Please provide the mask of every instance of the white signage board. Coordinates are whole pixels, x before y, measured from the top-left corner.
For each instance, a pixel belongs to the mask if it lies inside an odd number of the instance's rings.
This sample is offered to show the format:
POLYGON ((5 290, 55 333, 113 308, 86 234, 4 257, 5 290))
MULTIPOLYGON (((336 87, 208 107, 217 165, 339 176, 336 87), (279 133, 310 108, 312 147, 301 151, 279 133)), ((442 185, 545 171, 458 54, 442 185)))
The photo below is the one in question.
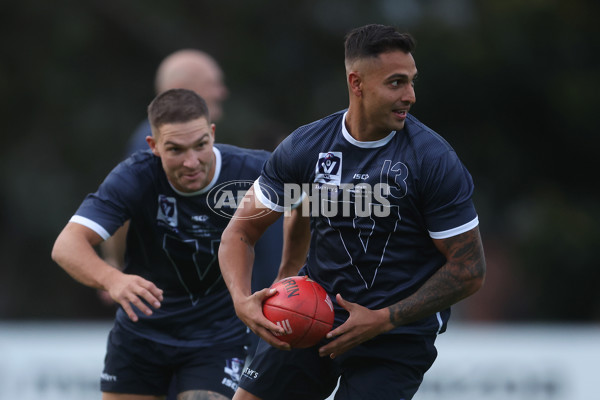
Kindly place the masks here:
MULTIPOLYGON (((448 332, 439 336, 436 344, 439 354, 434 366, 427 373, 420 390, 413 400, 588 400, 598 398, 597 382, 600 377, 598 366, 600 358, 600 325, 507 325, 497 324, 479 325, 451 323, 448 332)), ((22 323, 0 323, 0 400, 75 400, 100 399, 99 384, 107 338, 112 322, 22 323)))

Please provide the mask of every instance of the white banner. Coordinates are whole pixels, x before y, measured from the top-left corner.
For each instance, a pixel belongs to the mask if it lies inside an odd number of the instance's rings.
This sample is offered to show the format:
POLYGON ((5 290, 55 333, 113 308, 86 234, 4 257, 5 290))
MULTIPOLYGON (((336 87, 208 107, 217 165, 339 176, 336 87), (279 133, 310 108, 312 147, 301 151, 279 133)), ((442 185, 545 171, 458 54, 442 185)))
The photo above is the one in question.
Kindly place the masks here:
MULTIPOLYGON (((451 323, 448 332, 440 335, 436 344, 440 355, 426 376, 420 390, 413 400, 588 400, 597 398, 598 363, 600 359, 600 325, 544 325, 532 326, 491 324, 487 325, 466 325, 451 323)), ((107 336, 112 322, 93 322, 41 323, 0 323, 0 400, 100 400, 99 379, 102 368, 107 336)))
POLYGON ((112 323, 85 322, 63 323, 43 323, 0 323, 0 400, 97 400, 101 398, 99 385, 107 339, 112 323))
POLYGON ((451 325, 446 333, 440 335, 436 343, 438 358, 426 376, 420 390, 413 400, 484 400, 589 400, 599 398, 596 382, 599 377, 598 362, 600 358, 600 326, 562 325, 507 326, 494 324, 478 326, 455 326, 451 325))

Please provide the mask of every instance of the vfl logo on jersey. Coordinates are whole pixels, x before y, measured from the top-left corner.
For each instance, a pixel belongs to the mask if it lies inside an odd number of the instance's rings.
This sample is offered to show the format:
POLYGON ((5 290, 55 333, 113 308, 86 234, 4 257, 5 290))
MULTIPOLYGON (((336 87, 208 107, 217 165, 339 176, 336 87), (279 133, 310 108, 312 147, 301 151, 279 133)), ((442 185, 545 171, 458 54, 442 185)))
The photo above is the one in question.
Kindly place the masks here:
POLYGON ((177 227, 178 223, 178 217, 176 201, 175 197, 170 197, 160 194, 158 200, 157 222, 162 222, 172 227, 177 227))
POLYGON ((334 185, 338 185, 341 183, 342 161, 342 152, 328 152, 326 153, 319 153, 319 158, 316 165, 315 172, 315 183, 325 183, 334 185))

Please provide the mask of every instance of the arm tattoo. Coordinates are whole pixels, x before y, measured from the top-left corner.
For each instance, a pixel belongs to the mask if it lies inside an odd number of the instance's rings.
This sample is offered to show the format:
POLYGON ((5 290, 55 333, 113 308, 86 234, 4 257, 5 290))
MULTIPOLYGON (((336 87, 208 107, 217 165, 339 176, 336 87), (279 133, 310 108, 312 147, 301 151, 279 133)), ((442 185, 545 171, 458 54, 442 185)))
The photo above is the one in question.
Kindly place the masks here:
POLYGON ((478 227, 462 234, 449 238, 436 241, 437 248, 446 256, 446 263, 434 274, 413 294, 407 298, 389 307, 390 315, 390 322, 395 326, 401 325, 418 320, 448 307, 469 296, 479 289, 485 276, 485 260, 478 227))

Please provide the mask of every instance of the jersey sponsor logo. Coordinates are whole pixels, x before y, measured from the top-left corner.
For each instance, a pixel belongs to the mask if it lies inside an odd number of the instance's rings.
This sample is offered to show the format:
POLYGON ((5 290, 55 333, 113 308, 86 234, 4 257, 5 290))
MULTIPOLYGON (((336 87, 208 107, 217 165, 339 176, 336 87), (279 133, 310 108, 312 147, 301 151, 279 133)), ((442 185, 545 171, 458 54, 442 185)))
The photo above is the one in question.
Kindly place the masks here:
POLYGON ((332 151, 325 153, 319 153, 319 157, 315 167, 315 182, 322 183, 332 184, 336 185, 341 183, 342 161, 342 152, 337 152, 332 151))
POLYGON ((175 198, 159 194, 158 201, 157 220, 159 223, 163 223, 171 227, 176 228, 178 224, 178 220, 177 203, 175 198))
POLYGON ((259 377, 260 373, 248 367, 246 367, 243 372, 243 375, 250 379, 255 379, 259 377))
POLYGON ((238 387, 238 383, 234 382, 232 379, 225 377, 222 380, 221 384, 230 388, 234 391, 236 391, 238 387))
POLYGON ((115 375, 111 375, 104 372, 101 375, 101 379, 102 381, 111 382, 115 382, 117 381, 117 377, 115 375))
MULTIPOLYGON (((243 208, 248 200, 244 197, 246 193, 253 185, 255 181, 247 180, 235 180, 221 183, 210 190, 207 195, 207 203, 210 209, 216 214, 225 218, 232 219, 235 213, 238 208, 243 208)), ((274 203, 278 204, 278 196, 276 192, 268 186, 261 183, 260 185, 262 194, 269 200, 274 203)), ((266 207, 262 208, 258 208, 256 214, 248 217, 244 217, 244 219, 251 219, 260 217, 271 212, 271 209, 266 207)))
MULTIPOLYGON (((212 237, 216 235, 214 227, 209 223, 209 219, 210 219, 208 215, 195 215, 191 217, 191 227, 186 231, 191 235, 196 237, 207 238, 212 237)), ((220 235, 220 231, 218 234, 220 235)))

